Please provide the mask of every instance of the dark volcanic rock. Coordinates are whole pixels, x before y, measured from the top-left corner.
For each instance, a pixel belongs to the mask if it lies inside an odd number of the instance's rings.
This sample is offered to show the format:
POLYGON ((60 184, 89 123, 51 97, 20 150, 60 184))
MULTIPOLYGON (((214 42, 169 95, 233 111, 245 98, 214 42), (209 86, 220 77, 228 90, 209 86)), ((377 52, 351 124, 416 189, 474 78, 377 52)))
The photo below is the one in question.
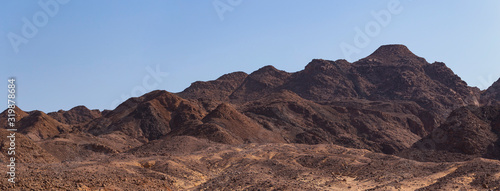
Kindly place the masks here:
MULTIPOLYGON (((384 125, 393 129, 400 129, 409 130, 416 136, 425 136, 441 124, 452 110, 466 105, 479 105, 480 95, 479 89, 470 87, 450 69, 443 63, 436 63, 430 64, 424 59, 415 55, 403 45, 387 45, 381 47, 368 57, 353 63, 342 60, 333 61, 314 59, 301 71, 290 73, 278 70, 271 66, 264 67, 245 77, 239 85, 233 84, 234 89, 211 90, 209 95, 228 95, 229 90, 234 90, 228 97, 213 96, 203 97, 203 99, 216 100, 209 103, 202 103, 209 112, 222 102, 229 102, 238 106, 243 104, 252 105, 258 105, 262 103, 260 99, 284 91, 289 91, 301 98, 322 105, 349 107, 351 111, 358 110, 361 114, 360 120, 330 120, 336 117, 326 119, 334 122, 339 125, 327 131, 317 123, 302 123, 309 120, 306 116, 299 115, 289 119, 277 114, 280 109, 271 107, 274 103, 269 103, 265 107, 242 112, 256 120, 252 113, 259 115, 260 123, 270 127, 282 125, 280 129, 289 141, 313 144, 324 142, 333 142, 343 145, 348 145, 358 148, 375 148, 371 146, 366 146, 367 141, 358 142, 359 135, 351 136, 368 125, 379 123, 367 119, 380 120, 386 120, 379 115, 369 116, 376 112, 396 116, 397 120, 384 125), (345 130, 347 126, 357 131, 351 130, 345 133, 348 137, 332 139, 331 135, 345 130), (369 113, 363 112, 366 108, 365 103, 381 103, 370 105, 369 113), (402 118, 395 113, 408 115, 402 118), (290 131, 298 126, 304 126, 300 128, 290 131), (293 120, 302 122, 288 122, 293 120)), ((385 130, 373 128, 370 132, 372 142, 374 137, 386 137, 387 141, 384 147, 392 149, 380 149, 384 146, 376 146, 378 151, 383 150, 401 150, 401 145, 395 147, 395 141, 390 141, 396 134, 387 137, 382 135, 385 130)), ((188 88, 178 95, 192 99, 201 94, 193 93, 192 89, 202 89, 200 84, 188 88)), ((324 114, 323 110, 318 112, 318 116, 324 114)), ((316 118, 316 121, 324 120, 316 118)))
POLYGON ((290 91, 285 90, 262 98, 262 99, 246 104, 242 107, 243 113, 261 124, 267 129, 280 135, 289 142, 296 143, 310 144, 333 143, 350 147, 366 149, 379 152, 392 153, 408 147, 425 135, 424 125, 420 122, 418 117, 412 115, 408 108, 414 107, 418 108, 418 105, 414 105, 401 103, 401 107, 397 104, 378 102, 351 100, 349 104, 328 103, 320 104, 305 99, 290 91), (393 112, 396 107, 400 107, 399 109, 407 111, 408 114, 393 112), (373 108, 381 108, 384 104, 386 108, 392 108, 385 111, 381 111, 373 108))
POLYGON ((441 150, 456 153, 500 159, 500 143, 498 139, 500 132, 500 106, 485 106, 483 107, 469 106, 460 108, 452 112, 446 121, 430 135, 424 138, 413 146, 415 148, 437 150, 441 150))
MULTIPOLYGON (((239 103, 257 100, 266 95, 282 90, 289 90, 306 99, 317 102, 339 101, 349 99, 360 99, 374 101, 393 101, 398 100, 415 102, 424 109, 417 115, 427 127, 425 128, 431 130, 439 125, 452 110, 462 106, 473 105, 479 105, 480 95, 479 89, 470 87, 443 63, 436 63, 430 64, 424 59, 415 55, 403 45, 387 45, 381 47, 369 56, 354 63, 350 63, 344 60, 332 61, 315 59, 308 64, 304 70, 293 73, 289 73, 278 70, 271 66, 264 67, 246 77, 230 96, 222 98, 217 96, 208 98, 223 101, 228 101, 232 103, 239 103)), ((179 95, 190 99, 200 94, 191 93, 194 86, 188 88, 179 95)), ((228 91, 224 89, 217 93, 216 89, 209 94, 226 95, 228 91)), ((200 89, 197 84, 196 89, 200 89)))
POLYGON ((371 88, 371 84, 367 82, 358 75, 351 74, 352 68, 352 64, 344 60, 336 61, 330 61, 317 59, 313 59, 304 69, 305 70, 294 73, 289 81, 284 84, 283 88, 294 92, 304 98, 315 101, 328 101, 336 99, 351 98, 362 98, 366 96, 367 89, 371 88))

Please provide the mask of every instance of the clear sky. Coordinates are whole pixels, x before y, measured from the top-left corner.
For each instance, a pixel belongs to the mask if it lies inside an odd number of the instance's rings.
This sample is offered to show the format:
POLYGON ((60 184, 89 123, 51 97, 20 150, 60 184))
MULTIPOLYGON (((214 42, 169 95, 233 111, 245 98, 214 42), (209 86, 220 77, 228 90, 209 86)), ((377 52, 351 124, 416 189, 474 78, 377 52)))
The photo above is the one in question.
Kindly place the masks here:
POLYGON ((164 0, 133 1, 129 0, 63 0, 21 0, 11 1, 3 0, 0 7, 0 75, 6 87, 8 77, 17 77, 18 103, 21 109, 49 112, 61 109, 67 110, 78 105, 84 105, 92 109, 112 109, 127 98, 157 89, 178 92, 189 86, 192 82, 211 80, 229 72, 242 71, 249 73, 265 65, 272 65, 279 69, 291 72, 302 70, 307 63, 315 58, 334 60, 347 58, 351 62, 367 56, 382 44, 405 44, 416 54, 430 62, 443 61, 470 85, 485 89, 500 77, 500 0, 470 1, 400 0, 396 7, 398 1, 384 0, 372 1, 350 0, 294 0, 280 1, 258 0, 208 0, 204 1, 164 0), (353 54, 347 54, 342 51, 341 44, 348 44, 357 49, 353 54), (355 40, 359 35, 357 28, 367 37, 368 41, 355 40), (382 13, 378 18, 371 12, 382 13))

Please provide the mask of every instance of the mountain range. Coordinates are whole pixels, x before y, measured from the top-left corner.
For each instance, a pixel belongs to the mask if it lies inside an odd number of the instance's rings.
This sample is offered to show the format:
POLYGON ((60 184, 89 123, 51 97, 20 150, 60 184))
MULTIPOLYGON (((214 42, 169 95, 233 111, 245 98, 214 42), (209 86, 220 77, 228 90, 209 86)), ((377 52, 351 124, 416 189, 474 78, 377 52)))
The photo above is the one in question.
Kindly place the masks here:
MULTIPOLYGON (((211 81, 193 83, 183 91, 178 93, 156 90, 139 97, 130 98, 112 110, 98 111, 81 106, 55 112, 25 111, 16 107, 19 151, 18 161, 22 163, 20 181, 15 187, 2 182, 1 189, 45 189, 50 188, 90 190, 100 189, 131 190, 153 189, 174 190, 366 190, 433 190, 437 189, 456 190, 463 188, 469 190, 500 189, 500 79, 486 90, 471 87, 442 62, 431 63, 412 53, 405 45, 384 45, 367 57, 355 62, 314 59, 300 71, 292 73, 265 66, 249 74, 242 72, 229 73, 211 81)), ((8 143, 0 143, 0 161, 6 164, 8 143)), ((0 116, 1 122, 6 121, 7 109, 0 116)), ((7 136, 7 130, 0 129, 1 137, 7 136)))

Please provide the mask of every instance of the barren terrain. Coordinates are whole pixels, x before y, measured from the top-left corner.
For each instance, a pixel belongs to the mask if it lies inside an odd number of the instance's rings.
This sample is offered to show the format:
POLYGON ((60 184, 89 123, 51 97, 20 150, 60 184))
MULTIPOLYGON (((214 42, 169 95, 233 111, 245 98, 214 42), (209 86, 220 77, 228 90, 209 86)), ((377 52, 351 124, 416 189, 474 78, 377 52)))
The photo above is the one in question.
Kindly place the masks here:
MULTIPOLYGON (((60 110, 56 112, 28 111, 16 107, 16 184, 7 183, 7 176, 1 181, 0 190, 500 190, 500 80, 484 91, 469 86, 442 62, 429 63, 402 45, 384 45, 367 57, 353 63, 342 60, 333 61, 314 59, 301 71, 290 73, 266 66, 250 74, 236 72, 224 75, 214 81, 196 82, 179 93, 156 90, 139 97, 130 98, 112 110, 98 111, 79 106, 68 111, 60 110)), ((10 141, 4 138, 0 142, 0 162, 5 167, 9 162, 8 152, 10 141)), ((2 125, 6 121, 8 109, 0 114, 2 125)), ((0 137, 7 137, 11 133, 0 127, 0 137)))

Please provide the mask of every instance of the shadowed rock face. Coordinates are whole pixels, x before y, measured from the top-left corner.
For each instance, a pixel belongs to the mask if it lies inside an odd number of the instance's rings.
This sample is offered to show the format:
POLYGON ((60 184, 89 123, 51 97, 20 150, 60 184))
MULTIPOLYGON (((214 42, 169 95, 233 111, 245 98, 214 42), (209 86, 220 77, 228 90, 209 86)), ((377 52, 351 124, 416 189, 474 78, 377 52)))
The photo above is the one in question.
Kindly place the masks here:
POLYGON ((499 139, 500 133, 500 106, 483 106, 485 107, 468 106, 453 111, 444 123, 440 127, 436 128, 432 134, 426 137, 414 145, 415 148, 420 148, 440 150, 456 153, 498 159, 500 159, 500 143, 499 139))

